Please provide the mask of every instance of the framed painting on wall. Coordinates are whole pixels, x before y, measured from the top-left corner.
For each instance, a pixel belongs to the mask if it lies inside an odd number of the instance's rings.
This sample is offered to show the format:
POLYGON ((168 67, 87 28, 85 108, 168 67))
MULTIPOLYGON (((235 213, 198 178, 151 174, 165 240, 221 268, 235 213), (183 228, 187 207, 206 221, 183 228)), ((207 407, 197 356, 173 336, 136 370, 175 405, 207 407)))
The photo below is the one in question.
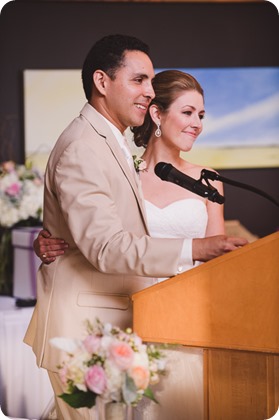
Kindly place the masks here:
MULTIPOLYGON (((204 129, 195 144, 191 152, 181 155, 188 160, 200 165, 220 169, 279 167, 279 67, 244 67, 242 68, 209 68, 195 69, 184 68, 180 70, 190 73, 199 81, 204 90, 206 116, 204 120, 204 129)), ((25 149, 26 157, 39 162, 44 167, 50 151, 61 133, 82 108, 86 100, 83 91, 80 70, 24 70, 24 107, 25 149)), ((135 147, 131 141, 133 152, 140 155, 141 151, 135 147)), ((157 72, 165 69, 156 69, 157 72)))

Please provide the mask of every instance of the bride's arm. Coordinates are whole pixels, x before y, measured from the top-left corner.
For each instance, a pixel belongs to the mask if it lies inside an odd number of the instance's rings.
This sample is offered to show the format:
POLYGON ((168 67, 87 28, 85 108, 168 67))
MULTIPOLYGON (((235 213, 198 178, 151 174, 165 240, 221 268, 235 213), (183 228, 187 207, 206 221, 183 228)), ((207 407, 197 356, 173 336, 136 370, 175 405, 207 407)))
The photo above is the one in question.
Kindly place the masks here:
POLYGON ((48 264, 56 260, 56 257, 63 255, 68 247, 68 244, 61 238, 56 238, 52 237, 50 233, 46 230, 40 230, 38 237, 34 240, 33 245, 34 250, 37 256, 41 259, 43 263, 48 264))

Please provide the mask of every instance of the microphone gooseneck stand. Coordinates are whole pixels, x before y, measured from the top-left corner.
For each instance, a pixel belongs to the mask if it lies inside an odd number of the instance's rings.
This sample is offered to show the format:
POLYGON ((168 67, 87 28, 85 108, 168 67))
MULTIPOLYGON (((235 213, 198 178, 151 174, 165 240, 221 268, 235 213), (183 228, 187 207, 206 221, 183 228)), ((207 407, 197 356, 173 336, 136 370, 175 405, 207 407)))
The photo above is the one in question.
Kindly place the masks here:
POLYGON ((211 201, 216 202, 219 204, 224 204, 225 198, 219 194, 218 190, 211 185, 207 181, 207 185, 204 184, 201 179, 195 179, 191 177, 176 169, 171 163, 160 162, 155 165, 154 172, 161 180, 171 182, 196 194, 206 198, 211 201))
POLYGON ((241 183, 237 181, 231 180, 218 174, 218 173, 206 169, 202 169, 201 174, 199 181, 201 182, 203 179, 209 187, 210 185, 209 180, 215 181, 216 180, 238 187, 251 191, 259 195, 260 195, 269 200, 278 207, 279 207, 279 202, 276 200, 271 196, 265 192, 257 188, 244 183, 241 183))

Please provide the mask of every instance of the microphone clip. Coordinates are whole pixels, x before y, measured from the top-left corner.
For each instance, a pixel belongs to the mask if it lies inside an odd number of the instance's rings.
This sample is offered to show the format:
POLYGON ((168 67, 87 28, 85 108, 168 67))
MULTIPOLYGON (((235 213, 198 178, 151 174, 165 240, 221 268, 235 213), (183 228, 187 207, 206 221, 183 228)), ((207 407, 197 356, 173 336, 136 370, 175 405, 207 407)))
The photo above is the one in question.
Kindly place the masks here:
POLYGON ((213 181, 218 180, 219 178, 218 174, 213 171, 208 170, 203 168, 200 174, 199 182, 202 183, 202 181, 205 181, 206 185, 210 188, 215 190, 215 188, 210 184, 209 179, 213 181))
POLYGON ((208 188, 210 192, 208 198, 212 201, 220 203, 218 204, 223 204, 225 201, 225 197, 219 194, 218 190, 210 184, 209 180, 207 179, 214 180, 218 180, 218 174, 212 171, 206 170, 207 169, 202 169, 200 176, 200 177, 197 181, 198 184, 204 185, 202 181, 204 181, 208 188))
POLYGON ((257 188, 247 184, 232 180, 222 176, 215 172, 206 169, 202 169, 200 179, 199 179, 201 183, 203 179, 207 184, 209 187, 210 185, 208 179, 212 180, 213 181, 217 180, 231 185, 237 187, 251 191, 267 199, 277 206, 278 208, 279 206, 279 202, 276 200, 271 196, 265 192, 257 188))

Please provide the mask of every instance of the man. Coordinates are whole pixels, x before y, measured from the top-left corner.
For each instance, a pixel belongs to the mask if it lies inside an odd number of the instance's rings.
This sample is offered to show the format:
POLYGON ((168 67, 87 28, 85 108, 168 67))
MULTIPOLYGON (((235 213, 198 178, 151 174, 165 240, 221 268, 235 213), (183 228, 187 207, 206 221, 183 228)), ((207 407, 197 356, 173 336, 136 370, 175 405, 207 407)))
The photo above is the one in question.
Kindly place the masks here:
MULTIPOLYGON (((88 101, 77 118, 67 127, 58 140, 50 156, 45 175, 44 226, 53 236, 63 238, 69 245, 67 252, 51 264, 43 264, 38 272, 37 304, 24 341, 32 346, 37 358, 38 365, 47 369, 56 396, 64 392, 57 371, 57 366, 62 360, 63 354, 48 344, 51 337, 82 337, 84 320, 98 317, 104 322, 110 322, 122 328, 132 325, 131 294, 154 283, 154 277, 168 277, 177 274, 180 266, 192 260, 192 240, 174 239, 156 239, 149 236, 142 197, 140 193, 137 179, 123 133, 128 126, 138 126, 142 124, 150 102, 154 96, 152 85, 154 72, 147 45, 133 37, 118 35, 111 35, 100 40, 93 46, 84 62, 82 73, 83 86, 88 101)), ((59 419, 89 419, 93 412, 86 409, 74 410, 57 397, 56 406, 59 419)), ((44 263, 51 262, 46 254, 44 263)))

